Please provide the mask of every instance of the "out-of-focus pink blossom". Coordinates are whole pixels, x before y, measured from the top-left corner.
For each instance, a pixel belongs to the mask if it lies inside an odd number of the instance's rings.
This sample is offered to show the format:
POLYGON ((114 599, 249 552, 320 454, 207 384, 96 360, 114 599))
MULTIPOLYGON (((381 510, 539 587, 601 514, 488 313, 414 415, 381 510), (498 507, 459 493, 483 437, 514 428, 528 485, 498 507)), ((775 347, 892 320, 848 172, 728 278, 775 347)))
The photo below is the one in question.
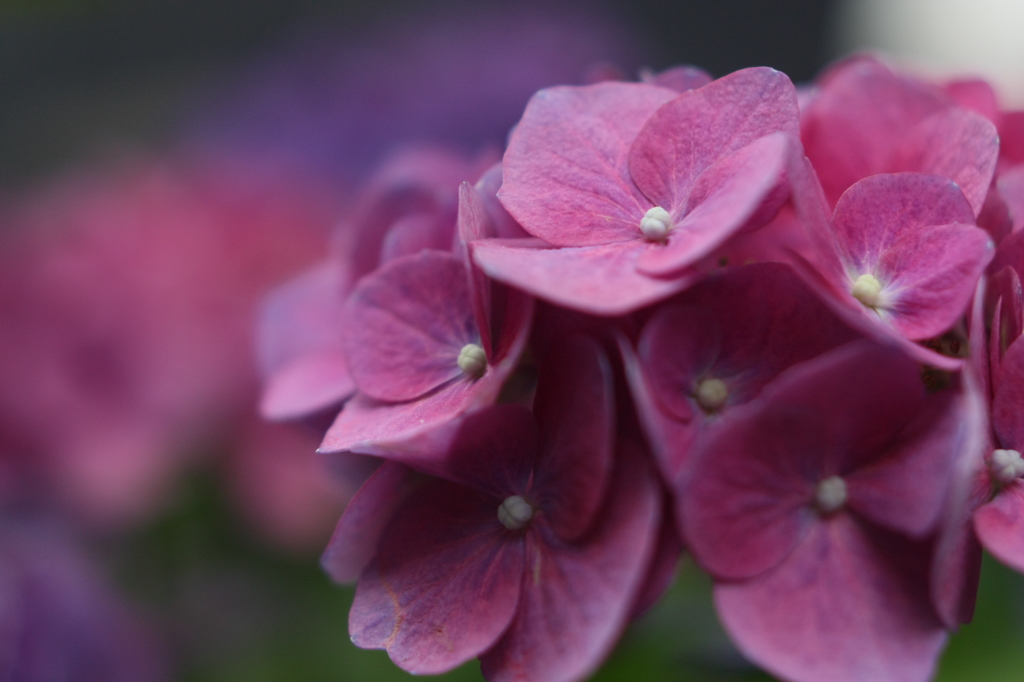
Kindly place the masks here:
POLYGON ((53 496, 88 521, 117 524, 135 519, 157 507, 179 471, 198 444, 250 409, 257 386, 251 339, 255 305, 270 286, 311 261, 322 248, 338 207, 331 188, 250 159, 182 158, 171 162, 131 161, 111 170, 83 169, 41 189, 24 201, 4 207, 6 230, 2 272, 5 283, 0 304, 0 347, 6 359, 0 370, 0 427, 11 444, 4 455, 18 458, 43 497, 53 496))

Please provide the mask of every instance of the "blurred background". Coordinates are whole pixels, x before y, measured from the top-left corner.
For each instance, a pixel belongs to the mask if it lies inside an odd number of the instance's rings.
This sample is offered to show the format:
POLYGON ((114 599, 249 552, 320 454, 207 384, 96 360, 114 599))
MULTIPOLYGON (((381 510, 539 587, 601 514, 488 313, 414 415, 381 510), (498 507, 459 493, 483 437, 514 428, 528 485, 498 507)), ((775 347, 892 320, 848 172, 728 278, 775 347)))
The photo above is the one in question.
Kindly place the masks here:
MULTIPOLYGON (((984 75, 995 81, 1007 106, 1024 100, 1024 6, 1013 1, 633 0, 521 2, 384 0, 0 0, 0 356, 0 633, 16 628, 26 661, 19 680, 407 680, 383 653, 355 650, 346 633, 352 589, 331 585, 317 559, 360 474, 313 457, 317 432, 258 420, 260 360, 252 335, 263 295, 327 253, 332 228, 386 160, 409 146, 440 145, 472 162, 495 155, 531 93, 541 87, 693 63, 717 77, 746 66, 770 65, 806 83, 834 58, 865 47, 881 49, 902 65, 928 73, 984 75)), ((733 649, 715 621, 708 579, 686 563, 674 588, 656 608, 633 625, 596 680, 768 680, 733 649)), ((1024 669, 1024 579, 986 559, 976 622, 956 635, 942 661, 939 680, 1011 681, 1024 669)), ((443 679, 481 680, 475 661, 443 679)))

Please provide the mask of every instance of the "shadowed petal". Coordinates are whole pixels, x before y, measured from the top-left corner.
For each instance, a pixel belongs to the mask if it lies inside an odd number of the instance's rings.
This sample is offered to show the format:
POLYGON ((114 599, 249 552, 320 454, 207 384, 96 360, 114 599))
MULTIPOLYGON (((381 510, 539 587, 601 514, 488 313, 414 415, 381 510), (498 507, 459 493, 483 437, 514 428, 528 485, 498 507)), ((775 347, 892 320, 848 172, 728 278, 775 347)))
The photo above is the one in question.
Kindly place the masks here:
POLYGON ((1024 482, 1019 479, 1003 489, 990 503, 980 507, 974 514, 974 526, 979 539, 986 549, 1002 562, 1019 572, 1024 573, 1024 482))
POLYGON ((792 555, 774 570, 757 579, 741 583, 715 585, 715 603, 725 628, 746 655, 773 673, 795 682, 871 682, 923 680, 929 679, 945 641, 945 631, 932 612, 927 593, 926 549, 889 534, 863 527, 850 517, 843 515, 816 524, 792 555))
POLYGON ((634 453, 626 453, 627 464, 618 468, 604 512, 593 531, 576 543, 562 543, 542 529, 530 534, 520 604, 512 624, 495 646, 481 657, 482 674, 491 682, 525 681, 536 682, 564 682, 581 679, 593 671, 610 650, 628 620, 647 573, 655 547, 661 499, 652 473, 634 453))
POLYGON ((607 82, 583 87, 558 87, 541 90, 530 101, 521 120, 512 135, 503 161, 504 183, 499 193, 502 203, 528 232, 558 246, 581 246, 641 239, 640 221, 649 206, 630 178, 627 164, 630 147, 644 123, 661 104, 678 96, 674 91, 647 84, 607 82))
POLYGON ((538 503, 542 506, 555 533, 563 540, 573 541, 588 529, 603 504, 613 465, 614 412, 613 379, 608 359, 598 343, 590 337, 578 335, 555 345, 545 357, 540 369, 534 409, 541 430, 542 454, 537 468, 534 488, 538 503))
POLYGON ((321 566, 333 580, 342 583, 355 581, 376 552, 380 535, 417 482, 417 477, 411 470, 397 463, 384 462, 367 480, 352 498, 337 525, 329 544, 321 558, 321 566))
POLYGON ((466 344, 481 342, 473 315, 466 270, 458 257, 446 252, 427 251, 391 262, 361 281, 350 297, 347 305, 344 343, 351 373, 360 391, 380 400, 397 401, 411 400, 447 382, 465 376, 457 363, 460 351, 466 344))
POLYGON ((488 649, 506 628, 516 610, 524 568, 523 535, 508 530, 498 521, 497 512, 501 500, 454 483, 436 480, 416 490, 381 536, 377 555, 360 578, 348 623, 353 643, 363 648, 385 649, 396 664, 413 674, 436 674, 449 670, 488 649))

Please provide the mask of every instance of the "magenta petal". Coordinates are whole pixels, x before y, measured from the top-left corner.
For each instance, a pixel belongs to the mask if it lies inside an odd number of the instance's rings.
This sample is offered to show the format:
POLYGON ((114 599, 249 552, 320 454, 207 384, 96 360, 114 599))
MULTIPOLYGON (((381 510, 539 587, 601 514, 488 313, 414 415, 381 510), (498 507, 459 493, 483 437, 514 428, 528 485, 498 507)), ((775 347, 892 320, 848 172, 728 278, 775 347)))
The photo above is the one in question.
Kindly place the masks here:
POLYGON ((882 256, 906 231, 928 226, 955 224, 974 225, 974 212, 957 186, 947 178, 918 174, 904 173, 876 175, 861 180, 844 193, 836 205, 833 218, 835 234, 841 249, 845 252, 849 267, 856 271, 854 277, 869 272, 882 256))
POLYGON ((1000 492, 993 500, 976 511, 974 517, 974 527, 983 546, 1002 562, 1019 572, 1024 573, 1024 482, 1018 479, 1000 492))
POLYGON ((300 418, 339 404, 355 392, 355 385, 351 378, 344 355, 340 351, 332 353, 327 352, 300 358, 281 368, 267 381, 260 404, 260 415, 269 420, 287 420, 300 418))
POLYGON ((352 640, 358 647, 385 649, 396 664, 414 674, 437 674, 451 669, 489 648, 505 629, 516 611, 524 569, 524 545, 522 537, 503 528, 496 515, 501 500, 452 483, 437 480, 420 488, 406 502, 380 539, 377 556, 361 575, 348 621, 352 640))
POLYGON ((992 403, 992 426, 1000 442, 1005 447, 1024 452, 1024 337, 1020 337, 1008 347, 998 370, 999 380, 992 403))
POLYGON ((264 304, 260 328, 259 351, 263 372, 267 377, 260 408, 263 416, 269 419, 290 419, 304 416, 339 403, 355 391, 341 347, 342 311, 348 285, 348 274, 338 261, 330 261, 314 267, 272 293, 264 304))
POLYGON ((876 270, 884 284, 885 294, 893 301, 887 321, 902 335, 910 339, 925 339, 939 334, 951 327, 964 313, 974 293, 978 280, 992 256, 994 249, 989 235, 979 228, 965 225, 942 225, 908 232, 898 239, 880 257, 876 270))
POLYGON ((665 245, 644 251, 637 262, 641 270, 650 274, 663 275, 676 272, 706 256, 746 223, 782 178, 788 155, 799 142, 781 133, 763 137, 733 152, 717 161, 696 178, 688 205, 689 212, 674 226, 665 245))
POLYGON ((795 90, 789 79, 782 73, 766 67, 756 67, 737 71, 696 90, 689 91, 662 106, 652 115, 638 135, 629 153, 629 171, 635 184, 652 203, 663 207, 675 216, 679 215, 698 176, 724 156, 772 133, 783 132, 799 138, 799 115, 795 90))
POLYGON ((556 87, 540 91, 529 101, 522 119, 512 134, 504 159, 504 183, 499 193, 502 203, 528 232, 558 246, 585 246, 640 238, 640 220, 649 206, 630 178, 627 164, 630 148, 642 126, 660 105, 677 96, 674 91, 646 84, 607 82, 584 87, 556 87))
POLYGON ((655 549, 661 500, 652 472, 638 459, 631 459, 618 469, 603 515, 591 533, 576 544, 563 544, 542 529, 528 535, 528 550, 522 595, 515 619, 494 647, 481 656, 482 673, 491 682, 529 681, 534 682, 567 682, 588 676, 608 653, 628 621, 655 549))
POLYGON ((497 397, 505 376, 490 374, 474 383, 457 382, 425 397, 405 403, 384 403, 359 393, 348 401, 325 435, 319 451, 327 453, 332 452, 351 451, 418 462, 422 458, 434 459, 442 454, 433 447, 434 441, 424 435, 450 422, 470 409, 492 403, 497 397))
POLYGON ((457 362, 460 351, 465 344, 481 342, 473 316, 466 270, 459 258, 447 252, 426 251, 393 261, 361 281, 348 300, 344 341, 351 374, 360 391, 379 400, 402 401, 414 399, 447 382, 464 376, 457 362))
POLYGON ((321 566, 333 580, 342 583, 355 581, 376 552, 380 535, 391 520, 394 514, 415 486, 417 478, 413 472, 400 464, 385 461, 364 483, 349 502, 321 559, 321 566))
POLYGON ((541 430, 542 452, 535 476, 534 490, 539 504, 544 510, 555 533, 564 541, 575 540, 589 528, 603 503, 613 466, 613 448, 615 407, 612 370, 600 345, 590 337, 576 336, 555 345, 545 357, 540 369, 534 409, 541 430))
POLYGON ((637 270, 637 259, 643 251, 653 247, 643 242, 574 248, 548 248, 507 244, 499 240, 485 240, 474 243, 471 248, 474 260, 489 276, 559 305, 601 316, 616 315, 632 311, 670 296, 691 284, 698 275, 690 274, 672 279, 663 279, 647 276, 637 270))
MULTIPOLYGON (((474 188, 467 182, 463 182, 459 189, 459 204, 457 222, 458 231, 464 253, 470 279, 469 283, 474 316, 478 329, 488 331, 491 327, 491 312, 490 307, 491 281, 469 257, 468 244, 473 241, 491 236, 490 219, 482 199, 474 188)), ((481 341, 487 357, 493 358, 494 354, 490 334, 485 333, 481 341)))
POLYGON ((971 205, 976 216, 980 213, 990 186, 998 157, 999 141, 995 126, 979 114, 965 109, 953 108, 936 113, 921 121, 907 136, 889 164, 887 170, 919 172, 948 177, 955 181, 971 205))
POLYGON ((755 581, 715 585, 715 604, 725 627, 744 654, 773 673, 794 682, 851 682, 929 679, 945 641, 945 632, 930 608, 924 566, 925 550, 898 538, 864 528, 848 516, 838 516, 829 521, 817 523, 787 561, 755 581))

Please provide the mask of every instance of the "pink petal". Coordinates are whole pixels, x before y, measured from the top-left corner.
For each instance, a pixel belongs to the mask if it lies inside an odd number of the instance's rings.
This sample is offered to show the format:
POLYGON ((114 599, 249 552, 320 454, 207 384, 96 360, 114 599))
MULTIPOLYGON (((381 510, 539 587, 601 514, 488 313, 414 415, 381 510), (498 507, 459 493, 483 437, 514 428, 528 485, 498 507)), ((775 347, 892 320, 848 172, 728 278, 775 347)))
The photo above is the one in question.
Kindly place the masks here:
POLYGON ((434 481, 413 493, 381 536, 377 556, 361 575, 348 621, 353 643, 362 648, 386 649, 393 662, 413 674, 435 674, 448 671, 489 648, 503 633, 516 611, 524 569, 524 546, 521 534, 506 530, 496 516, 501 500, 453 483, 434 481))
POLYGON ((886 174, 868 177, 858 182, 845 192, 836 205, 833 218, 835 234, 850 268, 858 275, 869 272, 882 256, 906 232, 929 226, 952 224, 974 225, 974 212, 956 185, 949 179, 936 176, 916 174, 886 174))
POLYGON ((796 139, 780 133, 760 138, 716 161, 699 176, 693 179, 692 195, 677 204, 665 204, 678 207, 672 217, 679 220, 670 233, 666 245, 645 250, 637 261, 641 270, 649 274, 664 275, 674 273, 706 256, 747 223, 782 178, 788 157, 799 145, 796 139))
POLYGON ((947 177, 956 182, 971 205, 976 216, 981 212, 995 169, 999 151, 999 140, 995 126, 982 116, 969 110, 956 108, 938 112, 925 119, 909 132, 884 170, 895 172, 906 171, 925 173, 947 177))
POLYGON ((778 676, 797 682, 861 682, 867 680, 929 680, 945 641, 945 631, 932 612, 927 593, 925 549, 894 536, 867 529, 846 514, 816 523, 791 556, 769 573, 748 582, 715 585, 715 604, 725 627, 745 655, 778 676))
POLYGON ((702 87, 713 81, 712 77, 701 69, 691 66, 676 66, 655 74, 651 73, 641 73, 642 82, 670 89, 678 93, 682 93, 702 87))
POLYGON ((385 461, 359 489, 347 506, 321 559, 321 565, 331 578, 339 583, 354 582, 376 553, 379 539, 384 529, 419 481, 418 477, 410 470, 399 464, 385 461))
POLYGON ((522 118, 512 135, 503 162, 505 180, 498 197, 513 216, 530 233, 558 246, 583 246, 640 239, 639 222, 650 205, 630 179, 627 163, 630 149, 643 124, 661 104, 677 96, 673 91, 647 84, 607 82, 583 87, 559 87, 542 90, 531 99, 522 118))
POLYGON ((1024 165, 1018 165, 1000 173, 995 183, 1000 195, 1005 202, 1012 222, 1012 229, 1014 233, 1021 231, 1024 226, 1024 165))
POLYGON ((949 106, 938 90, 917 82, 897 76, 875 59, 859 58, 846 62, 830 72, 804 116, 803 139, 807 155, 817 170, 827 197, 833 205, 846 189, 862 178, 889 170, 886 165, 893 149, 897 148, 911 128, 926 117, 949 106))
POLYGON ((279 369, 266 383, 260 405, 260 415, 269 420, 288 420, 301 418, 340 404, 355 392, 355 385, 351 378, 344 355, 338 352, 313 355, 300 358, 279 369))
POLYGON ((661 501, 652 473, 634 453, 627 453, 625 465, 618 468, 604 513, 591 533, 577 544, 564 544, 542 529, 528 535, 526 566, 520 603, 515 618, 498 643, 481 657, 482 674, 492 682, 527 680, 535 682, 562 682, 584 678, 594 670, 611 649, 626 624, 645 577, 655 547, 661 501))
POLYGON ((501 240, 485 240, 474 243, 471 248, 474 261, 490 276, 553 303, 591 314, 606 316, 626 313, 670 296, 690 285, 697 275, 692 273, 672 279, 663 279, 647 276, 637 270, 637 259, 643 251, 653 247, 642 242, 573 248, 546 248, 534 245, 519 245, 515 242, 505 243, 501 240))
POLYGON ((629 172, 634 183, 653 204, 662 206, 677 218, 681 216, 697 177, 724 156, 772 133, 783 132, 799 137, 799 115, 795 90, 789 79, 782 73, 766 67, 756 67, 737 71, 696 90, 689 91, 662 106, 651 116, 637 136, 629 153, 629 172))
POLYGON ((1024 573, 1024 483, 1019 479, 1003 489, 990 503, 980 507, 974 514, 974 527, 979 539, 986 549, 1002 562, 1019 572, 1024 573))
POLYGON ((990 236, 980 228, 964 225, 940 225, 906 232, 894 241, 878 260, 876 271, 884 285, 884 291, 893 301, 892 307, 887 310, 886 321, 904 337, 914 340, 926 339, 939 334, 953 326, 963 315, 973 295, 977 282, 994 252, 990 236))
POLYGON ((481 342, 473 316, 465 266, 456 256, 446 252, 424 251, 389 263, 360 282, 351 295, 346 308, 345 349, 353 379, 361 392, 380 400, 403 401, 414 399, 448 382, 465 378, 456 360, 465 344, 481 342))
MULTIPOLYGON (((474 316, 478 329, 487 330, 491 329, 490 306, 491 281, 469 257, 468 244, 473 241, 491 236, 492 226, 482 199, 475 189, 467 182, 463 182, 459 189, 459 204, 457 225, 470 280, 469 284, 474 316)), ((493 357, 492 341, 489 334, 483 334, 482 343, 487 357, 493 357)))
POLYGON ((564 541, 574 541, 590 527, 604 502, 613 466, 613 450, 615 407, 611 366, 599 344, 590 337, 579 335, 557 344, 545 357, 540 367, 537 392, 534 402, 534 411, 541 429, 542 453, 535 476, 534 491, 555 533, 564 541))
POLYGON ((332 260, 310 269, 271 294, 264 305, 259 333, 259 348, 263 372, 267 377, 260 408, 262 415, 268 419, 291 419, 301 417, 337 404, 351 395, 355 389, 341 348, 342 308, 348 289, 348 273, 340 263, 332 260))
POLYGON ((631 612, 631 619, 638 618, 655 605, 673 584, 678 574, 680 559, 684 547, 675 523, 673 522, 671 504, 667 502, 661 516, 661 524, 656 549, 647 575, 631 612))
POLYGON ((1024 337, 1020 337, 1010 345, 1003 357, 999 370, 999 381, 992 403, 992 426, 1000 442, 1005 447, 1024 451, 1024 337))

